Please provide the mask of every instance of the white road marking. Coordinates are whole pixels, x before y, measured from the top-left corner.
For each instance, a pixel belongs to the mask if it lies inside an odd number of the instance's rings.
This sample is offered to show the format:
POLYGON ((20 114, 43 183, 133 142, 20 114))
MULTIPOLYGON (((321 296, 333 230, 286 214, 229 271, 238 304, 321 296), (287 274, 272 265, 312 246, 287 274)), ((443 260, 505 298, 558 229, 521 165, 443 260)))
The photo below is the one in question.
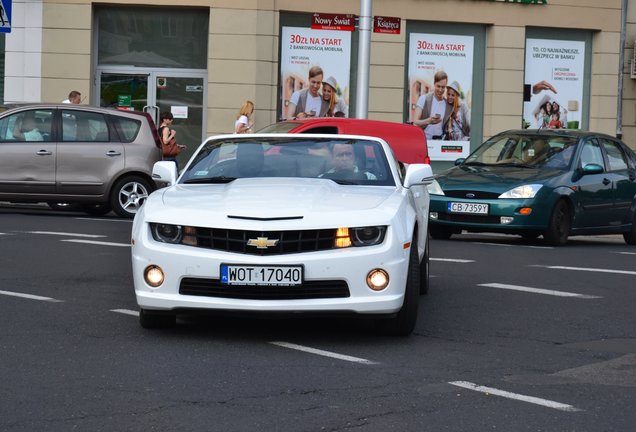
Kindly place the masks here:
POLYGON ((530 403, 568 412, 577 412, 582 410, 570 405, 557 402, 545 399, 529 396, 513 393, 493 388, 487 387, 464 381, 455 381, 453 382, 449 382, 451 385, 483 393, 488 395, 490 394, 506 398, 530 403))
POLYGON ((294 344, 285 342, 277 341, 273 341, 268 343, 286 348, 297 350, 309 353, 342 360, 361 364, 372 365, 379 364, 376 362, 365 359, 350 356, 317 349, 294 344))
POLYGON ((10 296, 24 298, 33 300, 53 302, 62 302, 62 300, 58 300, 53 298, 47 297, 28 294, 15 292, 5 291, 0 290, 0 294, 10 296))
POLYGON ((74 219, 81 220, 97 221, 104 222, 123 222, 132 223, 133 219, 126 219, 122 218, 120 219, 96 218, 77 217, 74 219))
POLYGON ((137 311, 125 309, 113 309, 109 311, 113 312, 137 317, 139 316, 139 312, 137 311))
POLYGON ((26 233, 35 234, 55 235, 60 236, 78 237, 91 238, 102 238, 107 236, 105 235, 84 234, 76 233, 57 232, 35 231, 26 231, 26 233))
POLYGON ((549 295, 563 297, 571 297, 585 299, 597 299, 603 297, 568 292, 534 288, 522 286, 504 284, 496 283, 488 283, 486 284, 478 284, 478 286, 511 290, 528 292, 533 293, 549 295))
POLYGON ((472 242, 472 244, 476 244, 492 246, 513 247, 521 247, 537 249, 554 249, 553 247, 547 246, 536 246, 530 245, 508 244, 496 243, 482 242, 472 242))
POLYGON ((636 252, 615 252, 619 254, 630 255, 636 255, 636 252))
POLYGON ((131 245, 129 244, 125 244, 109 242, 94 241, 88 240, 61 240, 62 242, 81 243, 86 244, 90 244, 106 246, 127 247, 131 247, 131 245))
POLYGON ((563 266, 551 266, 537 265, 533 265, 533 267, 541 267, 550 269, 579 271, 594 272, 606 273, 619 274, 636 275, 636 271, 620 270, 605 269, 597 268, 586 268, 563 266))
POLYGON ((506 244, 495 243, 483 242, 472 242, 472 244, 485 245, 494 246, 509 247, 516 246, 518 245, 506 244))
POLYGON ((465 263, 469 263, 476 262, 473 260, 462 259, 442 258, 429 258, 431 262, 432 261, 448 262, 465 263))

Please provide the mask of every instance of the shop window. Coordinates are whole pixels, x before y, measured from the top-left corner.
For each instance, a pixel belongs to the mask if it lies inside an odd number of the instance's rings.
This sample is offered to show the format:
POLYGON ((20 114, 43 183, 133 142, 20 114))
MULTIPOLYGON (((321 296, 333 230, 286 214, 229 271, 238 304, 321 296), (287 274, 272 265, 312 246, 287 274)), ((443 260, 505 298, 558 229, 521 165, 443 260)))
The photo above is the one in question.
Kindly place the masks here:
POLYGON ((97 57, 99 65, 120 65, 144 67, 199 69, 207 69, 207 54, 209 9, 136 7, 119 7, 101 6, 95 8, 98 48, 97 57))

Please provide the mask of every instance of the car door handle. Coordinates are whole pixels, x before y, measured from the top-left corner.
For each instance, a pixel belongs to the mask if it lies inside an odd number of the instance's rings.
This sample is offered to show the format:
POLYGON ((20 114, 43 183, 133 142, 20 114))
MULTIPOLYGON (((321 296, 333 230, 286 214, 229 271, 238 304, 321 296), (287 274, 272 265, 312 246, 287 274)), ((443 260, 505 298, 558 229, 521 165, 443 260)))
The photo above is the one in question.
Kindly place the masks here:
POLYGON ((107 156, 117 156, 121 155, 121 152, 116 151, 112 150, 111 150, 106 153, 107 156))
POLYGON ((44 150, 42 149, 35 153, 38 155, 52 155, 52 152, 50 151, 44 150))
POLYGON ((606 187, 608 185, 612 182, 609 179, 605 178, 604 178, 602 182, 606 187))

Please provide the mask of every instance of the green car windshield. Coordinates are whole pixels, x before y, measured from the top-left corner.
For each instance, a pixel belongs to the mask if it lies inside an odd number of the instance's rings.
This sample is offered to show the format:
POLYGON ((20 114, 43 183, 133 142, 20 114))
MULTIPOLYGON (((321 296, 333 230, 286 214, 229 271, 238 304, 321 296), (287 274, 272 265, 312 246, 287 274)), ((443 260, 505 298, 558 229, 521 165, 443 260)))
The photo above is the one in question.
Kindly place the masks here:
POLYGON ((464 165, 491 165, 540 168, 569 169, 578 141, 577 137, 552 135, 502 134, 494 137, 487 141, 465 160, 464 165))

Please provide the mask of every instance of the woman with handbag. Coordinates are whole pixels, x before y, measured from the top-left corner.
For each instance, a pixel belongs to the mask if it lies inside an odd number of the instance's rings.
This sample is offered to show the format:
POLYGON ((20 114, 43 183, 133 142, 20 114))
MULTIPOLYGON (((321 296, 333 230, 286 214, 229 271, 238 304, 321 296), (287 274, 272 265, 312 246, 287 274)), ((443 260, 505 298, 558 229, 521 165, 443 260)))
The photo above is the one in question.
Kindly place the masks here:
POLYGON ((177 155, 187 146, 183 145, 177 144, 176 139, 176 131, 170 128, 173 121, 173 114, 170 112, 163 112, 160 117, 160 121, 159 134, 162 142, 163 160, 168 161, 174 161, 178 168, 177 155))

